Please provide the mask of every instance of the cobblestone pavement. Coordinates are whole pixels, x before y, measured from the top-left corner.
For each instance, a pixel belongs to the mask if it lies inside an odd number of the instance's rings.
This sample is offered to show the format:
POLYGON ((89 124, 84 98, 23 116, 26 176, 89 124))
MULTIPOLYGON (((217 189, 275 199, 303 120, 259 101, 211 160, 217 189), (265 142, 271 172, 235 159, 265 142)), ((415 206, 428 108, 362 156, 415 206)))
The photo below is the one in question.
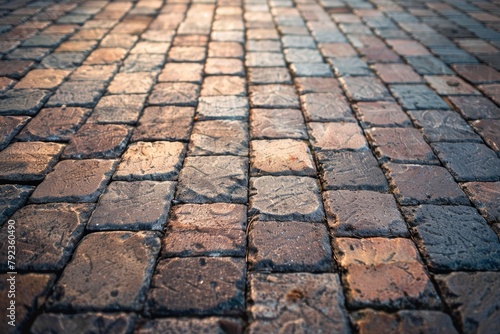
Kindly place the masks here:
POLYGON ((500 0, 73 0, 0 0, 0 296, 1 333, 489 333, 500 332, 500 0), (15 266, 7 260, 13 234, 16 242, 15 266), (15 327, 9 326, 10 302, 16 301, 15 327), (7 297, 14 286, 16 298, 7 297))

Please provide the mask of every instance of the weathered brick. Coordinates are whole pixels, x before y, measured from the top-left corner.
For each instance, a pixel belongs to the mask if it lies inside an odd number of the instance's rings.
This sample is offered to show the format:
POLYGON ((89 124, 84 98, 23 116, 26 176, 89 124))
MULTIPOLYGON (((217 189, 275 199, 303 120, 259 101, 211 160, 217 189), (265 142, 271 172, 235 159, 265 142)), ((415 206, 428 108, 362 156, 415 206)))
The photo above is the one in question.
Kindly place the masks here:
POLYGON ((61 84, 65 77, 69 75, 70 71, 66 70, 48 69, 34 69, 29 72, 16 84, 15 89, 51 89, 56 87, 61 84))
POLYGON ((468 195, 471 200, 488 222, 492 223, 495 222, 500 222, 500 209, 498 205, 500 202, 500 182, 469 182, 462 185, 465 191, 468 195))
POLYGON ((308 138, 306 129, 301 111, 294 109, 252 109, 250 115, 250 135, 252 139, 260 138, 265 139, 274 139, 285 138, 304 139, 308 138))
POLYGON ((286 66, 282 53, 265 52, 247 52, 246 55, 245 65, 248 67, 275 67, 286 66))
POLYGON ((121 334, 126 334, 133 330, 136 319, 136 314, 118 313, 113 314, 97 313, 67 314, 57 313, 43 313, 36 318, 30 330, 34 334, 42 334, 52 331, 60 333, 71 332, 78 328, 79 331, 94 332, 101 332, 121 334))
POLYGON ((162 42, 140 41, 139 41, 130 52, 132 54, 166 54, 170 46, 170 43, 162 42))
POLYGON ((412 67, 402 64, 375 64, 374 68, 379 76, 383 82, 388 83, 417 83, 422 82, 422 78, 418 74, 413 71, 412 67))
POLYGON ((230 58, 208 58, 205 65, 204 71, 206 75, 234 75, 243 76, 245 72, 242 61, 238 59, 230 58))
POLYGON ((34 61, 22 60, 0 60, 0 76, 5 76, 13 78, 18 79, 24 76, 34 64, 34 61))
POLYGON ((364 127, 405 127, 411 125, 411 121, 398 104, 394 102, 377 101, 379 102, 360 102, 355 105, 354 109, 364 127))
POLYGON ((330 58, 349 57, 356 56, 357 54, 353 47, 350 44, 346 43, 323 43, 318 45, 321 52, 324 57, 330 58))
MULTIPOLYGON (((281 42, 272 40, 253 40, 249 39, 246 43, 247 56, 254 52, 269 52, 267 53, 276 52, 281 52, 281 42)), ((260 58, 256 55, 253 55, 252 58, 256 60, 260 58)), ((278 59, 282 59, 278 62, 283 63, 283 57, 282 56, 278 59)), ((284 66, 282 65, 274 65, 277 66, 284 66)), ((249 63, 247 66, 251 66, 249 63)))
POLYGON ((50 99, 45 106, 46 107, 74 106, 81 107, 94 107, 105 90, 105 82, 101 81, 67 81, 61 85, 50 99))
POLYGON ((339 86, 339 84, 337 80, 333 78, 306 77, 305 77, 299 77, 294 79, 297 90, 300 94, 315 93, 324 93, 341 94, 342 90, 339 86))
POLYGON ((167 63, 158 78, 158 82, 186 82, 201 83, 202 79, 203 65, 195 63, 167 63))
POLYGON ((283 51, 286 60, 290 63, 304 63, 308 62, 315 63, 322 63, 322 59, 321 55, 318 51, 313 49, 297 48, 288 48, 283 51))
POLYGON ((142 72, 154 72, 156 73, 161 70, 165 60, 165 54, 130 54, 124 61, 122 66, 120 70, 127 73, 142 72))
POLYGON ((285 67, 276 67, 262 68, 256 67, 254 68, 249 68, 249 83, 253 85, 258 84, 291 84, 291 77, 287 68, 285 67))
POLYGON ((306 121, 341 121, 354 122, 356 121, 353 115, 349 104, 343 95, 331 93, 311 93, 300 96, 300 98, 303 108, 306 121))
POLYGON ((459 113, 465 118, 469 120, 472 119, 481 119, 500 118, 500 108, 487 98, 480 96, 450 96, 449 99, 455 106, 459 113))
POLYGON ((430 55, 429 51, 419 43, 415 41, 407 40, 386 39, 386 41, 399 55, 404 56, 426 56, 430 55))
POLYGON ((118 73, 111 82, 106 91, 111 94, 135 94, 148 93, 153 85, 154 81, 154 77, 152 73, 146 72, 138 72, 134 73, 118 73))
POLYGON ((405 57, 409 64, 414 68, 416 72, 422 75, 451 75, 455 73, 443 62, 437 58, 430 56, 411 56, 405 57))
POLYGON ((97 41, 96 41, 74 40, 76 41, 67 41, 62 43, 55 51, 56 52, 83 52, 90 53, 97 45, 97 41))
POLYGON ((351 100, 356 101, 367 101, 388 100, 392 99, 389 92, 381 82, 377 79, 373 77, 344 77, 340 79, 340 80, 343 85, 347 95, 351 100))
POLYGON ((0 77, 0 93, 2 93, 10 89, 17 81, 13 79, 11 79, 7 77, 0 77))
POLYGON ((483 93, 497 104, 497 105, 500 104, 500 84, 483 84, 485 85, 480 85, 479 88, 483 93))
POLYGON ((250 86, 250 102, 252 107, 275 108, 298 108, 299 104, 298 97, 293 86, 289 85, 280 85, 276 84, 274 85, 270 85, 250 86))
POLYGON ((206 47, 196 46, 173 46, 170 50, 168 54, 167 61, 172 62, 204 62, 206 55, 206 47))
POLYGON ((85 62, 86 65, 106 65, 119 63, 122 59, 123 60, 128 50, 122 48, 118 48, 99 48, 93 51, 87 58, 85 62))
POLYGON ((23 128, 26 124, 32 118, 25 116, 0 116, 0 150, 4 149, 10 142, 23 128))
POLYGON ((86 58, 87 54, 83 52, 56 52, 58 53, 53 53, 43 58, 39 66, 40 68, 53 69, 65 69, 72 70, 76 68, 81 65, 85 58, 86 58))
POLYGON ((210 42, 208 45, 208 57, 231 58, 243 58, 244 54, 243 48, 240 43, 232 42, 210 42))
POLYGON ((487 145, 491 147, 495 151, 499 154, 500 152, 500 120, 478 120, 471 123, 476 130, 483 138, 487 145))
POLYGON ((24 205, 29 196, 33 191, 35 187, 20 185, 14 185, 7 184, 3 185, 0 185, 0 226, 18 209, 24 205))
POLYGON ((35 115, 41 108, 48 99, 50 95, 50 92, 46 90, 30 89, 24 89, 22 90, 10 90, 0 96, 0 115, 35 115))
POLYGON ((319 150, 337 150, 335 151, 350 150, 359 151, 368 150, 367 142, 361 131, 360 127, 355 123, 320 123, 314 122, 308 124, 310 130, 311 142, 314 147, 319 150))
POLYGON ((443 95, 481 95, 475 88, 468 84, 457 76, 424 76, 425 80, 429 83, 432 88, 436 90, 438 94, 443 95))
POLYGON ((336 75, 340 77, 349 76, 369 76, 373 75, 366 62, 358 57, 341 57, 339 58, 328 58, 328 62, 332 65, 336 75))
POLYGON ((246 97, 234 96, 208 96, 204 97, 200 97, 198 101, 197 116, 199 120, 212 119, 245 119, 248 117, 249 109, 248 101, 246 97))
POLYGON ((449 109, 449 106, 433 91, 425 85, 405 85, 401 84, 399 85, 392 85, 389 87, 392 93, 399 101, 403 108, 411 110, 418 109, 449 109))
POLYGON ((117 70, 117 65, 96 65, 94 66, 82 65, 75 70, 70 76, 69 79, 72 81, 98 81, 109 82, 114 75, 117 70))
POLYGON ((195 318, 159 318, 140 324, 138 328, 136 328, 136 332, 140 334, 151 334, 161 332, 166 332, 171 331, 177 334, 186 334, 207 332, 208 333, 215 333, 227 331, 230 331, 235 334, 243 334, 243 324, 241 320, 237 319, 222 317, 208 317, 199 319, 195 318))
POLYGON ((246 95, 246 88, 245 79, 237 76, 207 76, 204 80, 201 92, 201 96, 208 96, 231 95, 238 95, 242 96, 246 95))
POLYGON ((135 129, 132 137, 132 141, 138 141, 143 140, 147 141, 164 140, 173 140, 188 141, 191 130, 194 114, 194 107, 162 106, 160 107, 149 107, 145 109, 139 121, 139 125, 135 129))
POLYGON ((212 120, 210 121, 196 122, 193 128, 188 149, 191 156, 196 155, 231 155, 248 156, 248 132, 246 123, 241 121, 229 120, 212 120))
POLYGON ((485 83, 496 82, 500 81, 500 73, 491 67, 483 64, 459 64, 453 66, 453 67, 457 73, 469 81, 475 84, 485 83))

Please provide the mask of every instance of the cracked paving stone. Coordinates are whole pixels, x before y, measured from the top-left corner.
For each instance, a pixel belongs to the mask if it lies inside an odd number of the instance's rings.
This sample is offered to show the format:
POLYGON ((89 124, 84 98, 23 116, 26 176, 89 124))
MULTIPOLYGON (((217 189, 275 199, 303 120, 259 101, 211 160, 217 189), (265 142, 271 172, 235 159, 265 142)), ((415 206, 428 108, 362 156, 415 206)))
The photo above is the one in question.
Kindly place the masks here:
POLYGON ((113 124, 93 124, 89 123, 82 126, 74 136, 70 140, 69 145, 64 149, 63 158, 81 159, 94 158, 118 158, 124 151, 131 134, 132 128, 128 126, 113 124))
POLYGON ((177 82, 170 83, 160 83, 155 85, 151 94, 148 99, 148 103, 154 105, 168 105, 191 106, 195 106, 197 102, 197 98, 199 94, 199 85, 191 83, 177 82))
POLYGON ((421 262, 416 248, 410 239, 398 238, 393 239, 379 238, 356 239, 352 238, 336 238, 334 242, 335 251, 340 265, 346 272, 343 278, 347 291, 346 297, 348 305, 355 308, 368 307, 380 307, 392 309, 425 307, 433 309, 439 308, 441 303, 432 283, 421 262))
POLYGON ((300 222, 279 222, 267 221, 265 222, 257 221, 252 223, 249 233, 249 252, 248 259, 251 270, 258 271, 287 272, 320 272, 331 271, 333 265, 332 254, 328 232, 324 224, 312 224, 300 222))
POLYGON ((463 188, 471 200, 488 222, 492 223, 495 222, 500 222, 500 208, 497 203, 500 203, 500 182, 471 182, 462 184, 463 188))
POLYGON ((434 154, 431 148, 424 140, 422 135, 417 129, 411 128, 373 128, 366 131, 367 136, 374 146, 377 157, 383 161, 389 160, 398 163, 436 164, 439 162, 437 158, 434 154))
POLYGON ((257 67, 248 69, 249 77, 249 83, 253 85, 260 84, 292 84, 292 79, 290 73, 286 67, 276 67, 262 68, 257 67))
POLYGON ((310 129, 311 142, 314 148, 318 150, 335 150, 339 151, 343 150, 360 151, 368 150, 368 145, 360 127, 355 123, 321 123, 314 122, 308 123, 309 131, 310 129))
POLYGON ((260 138, 265 139, 294 138, 292 139, 308 139, 307 131, 305 125, 302 113, 300 110, 292 109, 252 109, 250 113, 250 135, 252 139, 260 138))
POLYGON ((0 116, 0 151, 7 147, 10 142, 25 126, 31 118, 27 116, 0 116))
POLYGON ((36 318, 30 330, 34 334, 41 334, 53 332, 58 333, 68 333, 77 331, 83 333, 108 333, 125 334, 133 331, 136 320, 136 314, 118 313, 113 314, 97 313, 69 314, 55 313, 43 313, 36 318))
POLYGON ((88 107, 94 107, 105 90, 105 82, 99 81, 69 81, 64 83, 57 89, 55 93, 50 99, 45 106, 48 107, 57 107, 65 105, 67 106, 88 107))
POLYGON ((324 332, 335 333, 346 333, 350 331, 348 318, 344 303, 344 297, 338 275, 330 273, 320 274, 301 273, 279 274, 266 274, 252 273, 249 277, 250 288, 249 293, 250 304, 249 309, 249 325, 248 332, 252 334, 261 333, 297 332, 310 333, 324 332))
POLYGON ((66 70, 50 69, 34 69, 29 72, 16 84, 15 89, 51 89, 55 88, 61 84, 65 77, 69 75, 71 71, 66 70))
POLYGON ((449 99, 453 104, 457 110, 464 118, 468 120, 483 119, 500 118, 500 108, 487 98, 482 96, 450 96, 449 99))
POLYGON ((484 139, 485 143, 493 149, 500 157, 500 120, 478 120, 471 123, 476 130, 484 139))
POLYGON ((492 333, 496 331, 500 328, 500 310, 497 303, 500 299, 500 273, 496 272, 478 272, 474 273, 458 272, 447 275, 436 275, 436 280, 442 291, 444 300, 458 321, 464 333, 492 333))
MULTIPOLYGON (((53 203, 38 205, 28 205, 16 212, 12 217, 20 231, 17 236, 16 243, 18 250, 16 257, 16 269, 20 270, 43 271, 54 271, 62 269, 70 258, 76 245, 83 236, 84 230, 91 213, 94 208, 94 204, 80 204, 53 203)), ((0 231, 0 237, 1 243, 0 250, 7 255, 8 239, 8 233, 7 224, 0 231)), ((0 266, 1 270, 8 270, 7 262, 2 262, 0 266)))
POLYGON ((421 333, 427 333, 432 334, 443 333, 458 334, 449 315, 440 311, 414 310, 405 310, 394 313, 388 313, 381 311, 377 311, 370 309, 364 309, 351 314, 351 320, 359 331, 359 334, 380 333, 389 333, 393 334, 402 333, 414 334, 421 333))
POLYGON ((281 140, 255 140, 251 141, 250 168, 251 173, 257 175, 293 175, 310 176, 314 177, 316 174, 316 170, 310 150, 306 143, 302 141, 289 139, 283 139, 281 140))
POLYGON ((23 182, 30 181, 41 181, 57 162, 65 145, 55 143, 33 142, 16 142, 11 144, 6 148, 0 152, 0 169, 2 172, 0 179, 11 181, 19 181, 23 182))
POLYGON ((449 172, 441 166, 404 164, 387 163, 384 166, 390 179, 390 185, 397 200, 402 205, 431 204, 469 205, 470 203, 468 199, 458 186, 449 172))
POLYGON ((372 153, 367 151, 353 152, 350 151, 338 152, 325 151, 317 153, 317 158, 319 163, 320 173, 320 177, 322 181, 324 189, 332 190, 333 189, 358 190, 370 190, 384 192, 388 191, 387 181, 375 158, 372 153))
POLYGON ((392 100, 391 96, 389 92, 381 82, 377 79, 373 77, 344 77, 340 79, 346 91, 348 98, 354 101, 365 101, 363 102, 382 100, 392 100))
POLYGON ((202 80, 203 66, 202 64, 192 63, 167 63, 164 67, 158 78, 158 82, 191 82, 201 84, 202 80))
MULTIPOLYGON (((50 274, 41 274, 30 273, 26 274, 16 274, 16 311, 15 328, 8 324, 9 318, 5 315, 0 321, 0 332, 7 334, 14 334, 28 331, 27 326, 33 316, 39 308, 41 308, 56 278, 56 275, 50 274)), ((8 279, 12 276, 7 274, 0 274, 0 293, 6 297, 10 289, 10 285, 8 279)), ((0 301, 0 307, 7 310, 9 300, 12 299, 2 298, 0 301)))
POLYGON ((160 260, 156 268, 148 295, 146 313, 154 315, 243 315, 245 308, 245 277, 246 267, 245 260, 241 258, 222 258, 197 257, 193 258, 177 258, 160 260))
POLYGON ((197 111, 198 120, 225 119, 245 119, 248 117, 249 109, 248 101, 246 97, 234 96, 204 96, 206 97, 199 97, 197 111))
POLYGON ((301 96, 300 98, 304 112, 306 121, 337 121, 354 122, 356 121, 350 107, 348 102, 343 95, 332 93, 310 93, 301 96))
POLYGON ((449 206, 421 205, 416 207, 403 208, 403 213, 406 217, 412 233, 418 246, 422 253, 425 261, 431 270, 435 272, 464 270, 473 271, 500 270, 500 245, 498 237, 474 208, 465 206, 449 206))
POLYGON ((149 72, 136 72, 132 73, 118 73, 111 82, 106 91, 111 94, 144 94, 149 92, 154 83, 154 74, 149 72))
POLYGON ((500 181, 500 160, 496 153, 483 144, 473 143, 435 143, 431 145, 436 151, 439 158, 457 181, 500 181))
POLYGON ((275 220, 278 221, 291 221, 322 222, 324 217, 323 208, 319 192, 319 186, 317 180, 309 177, 291 176, 263 176, 256 178, 251 178, 250 183, 250 194, 249 215, 263 221, 275 220))
POLYGON ((241 121, 229 120, 212 120, 210 121, 195 122, 191 135, 191 139, 188 148, 190 156, 203 155, 231 155, 248 156, 248 132, 246 123, 241 121))
POLYGON ((37 186, 30 199, 32 203, 61 202, 95 202, 107 184, 115 168, 116 160, 103 160, 93 159, 91 160, 66 160, 60 161, 48 175, 41 184, 37 186))
POLYGON ((92 230, 155 230, 162 231, 167 219, 170 203, 173 197, 176 185, 172 182, 138 181, 131 182, 116 181, 109 184, 100 199, 87 227, 92 230))
POLYGON ((96 232, 88 235, 80 242, 71 260, 65 268, 46 305, 52 311, 64 310, 79 311, 138 311, 142 309, 146 294, 154 268, 157 255, 160 249, 160 241, 157 232, 96 232))
POLYGON ((245 65, 248 67, 281 67, 286 66, 285 61, 281 53, 267 52, 247 52, 246 55, 245 65))
POLYGON ((201 96, 209 96, 232 95, 242 96, 246 95, 246 83, 244 78, 236 76, 207 76, 204 80, 201 92, 201 96))
POLYGON ((339 190, 323 192, 323 194, 328 223, 332 229, 335 236, 368 237, 406 237, 409 235, 404 221, 399 211, 395 201, 392 195, 369 191, 360 191, 339 190))
POLYGON ((447 142, 456 142, 467 141, 482 142, 481 138, 480 138, 459 114, 451 110, 427 110, 423 111, 411 111, 408 113, 418 128, 422 129, 425 138, 432 142, 446 141, 447 142))
POLYGON ((6 185, 0 185, 0 228, 6 220, 9 217, 17 210, 23 206, 34 189, 32 186, 16 185, 4 184, 6 185))
POLYGON ((180 201, 194 203, 226 202, 243 203, 247 203, 248 163, 248 159, 243 157, 231 156, 199 156, 195 157, 187 157, 184 162, 184 166, 179 173, 179 178, 176 199, 180 201))
POLYGON ((311 93, 324 93, 341 94, 342 90, 339 86, 339 84, 337 80, 333 78, 308 77, 307 77, 299 77, 294 80, 298 91, 301 95, 311 93))
POLYGON ((167 231, 162 252, 162 256, 169 257, 214 256, 225 256, 244 257, 246 249, 246 226, 247 218, 245 205, 222 203, 216 203, 212 204, 188 204, 175 206, 172 211, 172 216, 168 224, 167 231))
POLYGON ((122 156, 121 161, 117 168, 116 172, 113 177, 114 180, 123 180, 127 181, 140 180, 152 180, 157 181, 176 180, 184 158, 185 152, 185 144, 178 142, 156 141, 154 142, 137 142, 130 145, 122 156))
POLYGON ((443 95, 480 95, 480 92, 475 89, 475 88, 468 84, 457 76, 424 76, 425 79, 429 84, 438 94, 443 95))
POLYGON ((128 94, 126 95, 111 95, 102 97, 92 112, 92 116, 88 119, 88 123, 119 123, 132 124, 136 122, 143 107, 146 98, 146 94, 128 94))
POLYGON ((393 95, 398 99, 401 104, 403 108, 410 110, 421 109, 434 109, 445 110, 450 108, 435 92, 425 85, 404 85, 390 85, 389 87, 393 95))
POLYGON ((367 128, 372 127, 407 127, 412 125, 411 121, 398 104, 394 102, 378 101, 376 102, 360 102, 355 105, 354 109, 360 120, 363 127, 367 128))
POLYGON ((47 141, 69 141, 91 112, 91 110, 77 107, 70 107, 66 108, 44 108, 27 124, 16 138, 16 139, 28 141, 34 140, 47 141))
POLYGON ((208 317, 199 319, 195 318, 160 318, 148 321, 139 325, 136 329, 136 333, 141 334, 151 334, 163 332, 169 332, 177 334, 208 333, 224 333, 243 334, 243 323, 240 319, 236 319, 223 317, 208 317))
POLYGON ((194 116, 194 107, 162 106, 160 107, 149 107, 145 109, 140 119, 138 125, 135 129, 132 137, 132 141, 140 141, 173 140, 188 141, 191 130, 194 116))
POLYGON ((0 96, 0 115, 35 115, 41 108, 48 99, 51 93, 47 90, 29 89, 25 89, 21 90, 10 90, 0 96))

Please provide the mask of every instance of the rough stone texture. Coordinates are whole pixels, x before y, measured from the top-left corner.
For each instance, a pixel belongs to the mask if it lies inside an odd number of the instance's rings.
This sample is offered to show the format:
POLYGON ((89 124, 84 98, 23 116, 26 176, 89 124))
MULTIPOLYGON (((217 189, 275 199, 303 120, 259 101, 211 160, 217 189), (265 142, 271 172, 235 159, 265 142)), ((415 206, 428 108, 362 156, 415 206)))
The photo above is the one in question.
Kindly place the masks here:
POLYGON ((88 121, 90 123, 119 123, 132 124, 136 122, 143 107, 146 95, 142 94, 137 94, 135 95, 115 95, 105 96, 100 99, 91 116, 88 121))
POLYGON ((199 120, 222 119, 245 119, 248 117, 249 107, 248 101, 245 97, 233 96, 209 96, 205 97, 201 97, 198 101, 197 114, 199 120))
POLYGON ((398 104, 394 102, 376 101, 378 102, 361 102, 356 104, 355 110, 361 122, 364 127, 404 127, 411 126, 411 121, 398 104))
POLYGON ((483 64, 459 64, 452 67, 463 77, 469 81, 475 84, 494 82, 500 81, 500 73, 491 67, 483 64))
POLYGON ((335 152, 325 151, 317 153, 318 165, 320 169, 320 175, 324 190, 325 189, 371 190, 385 192, 388 190, 387 182, 382 171, 378 165, 377 160, 373 157, 372 153, 367 151, 353 152, 348 151, 340 152, 335 152))
POLYGON ((86 65, 82 65, 75 70, 69 78, 72 81, 98 81, 109 82, 116 72, 117 70, 117 65, 98 65, 92 66, 86 65))
POLYGON ((66 266, 49 299, 47 305, 50 310, 96 311, 138 311, 142 309, 146 293, 160 247, 160 240, 155 232, 98 232, 87 235, 78 246, 70 263, 66 266))
POLYGON ((70 71, 66 70, 50 69, 34 69, 29 72, 16 84, 15 89, 51 89, 55 88, 60 85, 64 78, 70 74, 70 71))
POLYGON ((302 114, 300 110, 292 109, 281 109, 277 110, 271 109, 252 109, 250 113, 250 135, 252 139, 260 138, 265 139, 293 138, 296 139, 307 139, 308 137, 302 114))
POLYGON ((86 65, 104 65, 118 63, 125 57, 127 50, 120 48, 99 48, 93 51, 88 57, 85 62, 86 65))
POLYGON ((340 80, 346 91, 347 96, 354 101, 367 101, 388 100, 392 99, 389 92, 385 87, 379 80, 372 77, 344 77, 340 79, 340 80))
POLYGON ((479 120, 472 123, 473 126, 483 138, 487 145, 495 151, 500 155, 500 120, 479 120))
POLYGON ((179 182, 177 188, 176 199, 184 202, 193 203, 228 202, 239 203, 247 203, 247 191, 248 175, 247 168, 248 160, 247 158, 231 156, 199 156, 197 157, 187 157, 184 162, 184 166, 179 175, 179 182))
POLYGON ((416 72, 422 75, 450 75, 454 73, 446 64, 437 58, 430 56, 409 56, 405 58, 409 64, 414 68, 416 72))
POLYGON ((338 94, 342 93, 342 89, 340 88, 337 80, 333 78, 304 77, 299 77, 294 80, 297 89, 300 94, 317 93, 327 93, 338 94))
POLYGON ((162 255, 169 257, 202 256, 233 256, 244 257, 246 253, 246 233, 245 235, 247 217, 246 212, 246 206, 238 204, 216 203, 212 204, 188 204, 175 206, 172 211, 172 216, 169 222, 162 255))
POLYGON ((500 118, 500 108, 491 101, 485 97, 479 96, 450 96, 449 99, 455 106, 457 110, 464 118, 468 119, 481 119, 500 118))
POLYGON ((193 128, 188 149, 191 156, 202 155, 231 155, 248 156, 248 132, 246 123, 241 121, 229 120, 214 120, 210 121, 196 122, 193 128))
POLYGON ((285 67, 280 67, 262 68, 257 67, 253 68, 249 68, 249 83, 253 85, 258 84, 274 84, 272 83, 281 84, 291 84, 291 77, 287 68, 285 67))
POLYGON ((438 161, 431 148, 424 140, 421 133, 417 129, 411 128, 374 128, 366 131, 368 137, 374 146, 377 157, 383 161, 391 160, 392 162, 401 163, 437 164, 438 161))
POLYGON ((2 60, 0 63, 0 75, 9 77, 17 79, 23 77, 29 70, 34 64, 34 62, 26 60, 2 60))
POLYGON ((401 205, 431 204, 470 205, 469 201, 465 195, 460 189, 448 171, 444 168, 440 166, 386 163, 384 166, 390 179, 390 185, 396 198, 401 205))
POLYGON ((323 221, 324 215, 317 180, 308 177, 290 176, 263 176, 250 179, 250 194, 249 215, 263 221, 275 220, 280 221, 292 221, 319 222, 323 221))
POLYGON ((399 311, 395 313, 387 313, 380 311, 376 311, 369 309, 365 309, 351 314, 351 320, 358 329, 360 334, 379 333, 389 333, 393 334, 400 333, 417 334, 421 333, 436 334, 443 333, 458 334, 453 325, 452 319, 445 313, 438 311, 433 311, 417 310, 413 311, 409 310, 399 311))
POLYGON ((382 307, 391 309, 424 307, 437 308, 441 305, 440 300, 420 260, 417 250, 411 240, 400 238, 391 239, 381 238, 358 239, 348 238, 337 238, 334 245, 339 264, 348 273, 342 277, 347 289, 347 302, 352 307, 382 307))
POLYGON ((127 126, 114 124, 84 124, 70 140, 69 145, 64 149, 63 158, 83 159, 94 158, 116 158, 120 156, 125 149, 131 134, 131 128, 127 126))
POLYGON ((95 202, 107 183, 115 168, 116 160, 105 160, 93 159, 91 160, 68 160, 60 161, 48 175, 41 184, 37 186, 29 201, 36 203, 57 202, 95 202))
POLYGON ((258 175, 295 175, 310 176, 314 177, 316 173, 314 162, 309 148, 305 142, 291 139, 284 139, 280 140, 255 140, 251 142, 250 167, 250 173, 258 175))
POLYGON ((324 332, 333 333, 346 333, 350 332, 347 314, 344 304, 342 289, 338 275, 329 273, 321 274, 297 273, 289 274, 250 274, 249 279, 250 285, 249 298, 252 303, 249 305, 250 321, 248 332, 253 334, 260 333, 291 333, 295 332, 312 333, 324 332))
POLYGON ((270 67, 285 66, 285 62, 282 54, 278 53, 266 52, 247 52, 246 57, 245 65, 248 67, 270 67))
POLYGON ((336 191, 328 191, 323 193, 324 200, 328 223, 331 228, 335 236, 371 237, 378 236, 396 237, 398 236, 403 237, 408 236, 408 231, 399 211, 392 195, 369 191, 357 191, 340 190, 336 191))
POLYGON ((133 73, 118 73, 111 82, 106 91, 111 94, 139 94, 148 93, 153 85, 154 81, 154 74, 147 72, 137 72, 133 73))
POLYGON ((167 105, 190 106, 195 106, 199 92, 199 85, 191 83, 177 82, 171 82, 167 83, 160 83, 155 85, 151 94, 148 99, 148 103, 151 105, 167 105))
POLYGON ((312 93, 303 95, 300 97, 304 111, 306 121, 338 121, 355 122, 355 118, 347 101, 341 94, 325 93, 312 93))
POLYGON ((0 227, 4 222, 9 217, 18 209, 23 206, 27 199, 34 189, 35 188, 30 186, 16 185, 12 185, 7 184, 3 185, 0 185, 0 227))
POLYGON ((70 108, 44 108, 24 127, 20 134, 15 138, 28 141, 34 140, 49 141, 67 141, 71 138, 91 112, 91 110, 89 109, 69 107, 70 108))
POLYGON ((31 142, 27 143, 21 142, 16 142, 11 144, 6 148, 0 152, 0 169, 2 172, 0 179, 11 181, 19 181, 23 182, 30 181, 41 181, 56 163, 64 147, 62 144, 37 142, 31 142))
POLYGON ((471 200, 488 222, 492 223, 495 222, 500 222, 500 208, 497 203, 500 203, 500 182, 470 182, 463 184, 463 188, 471 200))
POLYGON ((299 108, 299 104, 298 97, 293 86, 289 85, 280 85, 277 84, 273 85, 268 85, 250 86, 250 100, 251 106, 255 108, 259 107, 264 108, 299 108))
POLYGON ((390 89, 392 93, 398 100, 404 108, 411 110, 420 109, 438 109, 440 110, 445 109, 449 109, 449 106, 433 91, 428 87, 424 85, 391 85, 390 89))
POLYGON ((7 147, 10 142, 21 130, 31 118, 27 116, 0 116, 0 151, 7 147))
POLYGON ((245 71, 243 65, 242 61, 238 59, 228 58, 208 58, 205 65, 204 72, 207 75, 234 75, 243 76, 245 71))
POLYGON ((87 227, 92 230, 155 230, 162 231, 166 221, 170 207, 170 203, 173 198, 176 185, 172 182, 141 181, 127 182, 117 181, 111 183, 100 198, 96 208, 87 227))
POLYGON ((264 222, 256 221, 251 225, 249 233, 249 249, 248 260, 250 264, 250 269, 257 271, 286 272, 320 272, 331 271, 333 265, 332 254, 328 232, 324 224, 312 224, 300 222, 278 222, 268 221, 264 222))
POLYGON ((435 143, 431 145, 437 153, 439 158, 457 181, 496 181, 500 180, 500 160, 497 155, 484 144, 472 143, 435 143))
MULTIPOLYGON (((16 289, 15 294, 16 308, 15 321, 16 327, 13 327, 8 324, 9 319, 6 310, 0 321, 0 330, 2 333, 9 334, 19 333, 28 331, 26 326, 32 316, 44 303, 47 295, 56 278, 54 274, 40 274, 30 273, 28 274, 20 274, 16 275, 16 289)), ((11 278, 11 275, 5 274, 0 274, 0 292, 2 296, 0 300, 0 307, 5 311, 9 305, 9 299, 6 297, 10 289, 10 285, 7 279, 11 278)))
POLYGON ((134 141, 147 140, 151 141, 160 140, 173 140, 188 141, 192 126, 192 122, 194 117, 194 108, 190 107, 165 106, 161 107, 149 107, 145 109, 139 121, 139 125, 135 129, 131 140, 134 141))
POLYGON ((201 96, 218 96, 225 95, 246 96, 246 86, 245 79, 241 77, 235 76, 207 76, 204 80, 201 92, 201 96))
POLYGON ((402 64, 375 64, 374 68, 383 82, 388 84, 393 83, 418 83, 422 82, 422 78, 416 73, 414 71, 411 66, 406 65, 402 64))
POLYGON ((425 76, 425 80, 429 83, 432 88, 437 91, 438 94, 443 95, 480 95, 479 91, 478 91, 457 76, 425 76))
POLYGON ((47 100, 49 98, 50 92, 45 90, 31 89, 25 89, 21 90, 10 90, 0 96, 0 115, 35 115, 47 100))
POLYGON ((158 80, 160 82, 188 82, 201 83, 202 79, 203 65, 195 63, 167 63, 163 69, 162 73, 159 75, 158 80))
POLYGON ((174 46, 169 50, 167 61, 172 62, 202 62, 205 60, 206 48, 198 46, 174 46))
POLYGON ((199 257, 195 258, 177 258, 160 260, 156 268, 148 295, 146 313, 156 315, 240 315, 244 314, 245 274, 245 260, 238 258, 214 258, 199 257))
POLYGON ((462 206, 448 206, 422 205, 415 207, 405 208, 404 213, 411 228, 411 232, 415 237, 419 248, 424 255, 424 259, 432 271, 485 270, 500 270, 500 244, 496 235, 474 208, 462 206))
POLYGON ((104 92, 105 83, 101 81, 67 81, 60 86, 45 106, 47 107, 68 106, 93 107, 104 92))
POLYGON ((136 319, 135 314, 119 313, 112 314, 98 313, 68 314, 59 314, 43 313, 37 317, 33 325, 30 330, 32 334, 42 334, 51 332, 62 333, 72 333, 76 332, 85 333, 109 333, 124 334, 129 333, 133 330, 136 319))
POLYGON ((457 272, 446 275, 437 275, 436 279, 443 293, 443 298, 445 302, 452 311, 454 316, 458 319, 464 333, 492 333, 496 331, 500 328, 500 311, 499 307, 500 293, 500 273, 496 272, 483 272, 473 273, 457 272))
POLYGON ((328 150, 343 151, 348 150, 361 151, 368 150, 368 145, 360 127, 355 123, 307 123, 310 130, 311 142, 315 149, 320 150, 328 150))
POLYGON ((191 318, 169 318, 150 320, 145 323, 140 325, 135 331, 139 334, 152 334, 162 332, 166 332, 174 334, 183 334, 200 333, 215 334, 222 333, 243 334, 243 324, 241 320, 237 319, 221 317, 208 317, 203 319, 191 318))

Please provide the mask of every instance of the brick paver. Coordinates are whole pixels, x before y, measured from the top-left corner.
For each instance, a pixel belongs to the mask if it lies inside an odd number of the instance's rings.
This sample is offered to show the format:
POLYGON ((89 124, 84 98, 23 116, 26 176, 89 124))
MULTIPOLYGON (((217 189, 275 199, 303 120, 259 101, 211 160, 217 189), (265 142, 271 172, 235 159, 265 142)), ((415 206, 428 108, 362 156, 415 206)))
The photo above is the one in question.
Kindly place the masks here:
POLYGON ((0 333, 54 333, 71 332, 136 333, 497 333, 499 328, 500 218, 500 3, 496 0, 73 0, 1 0, 0 11, 0 333), (16 277, 16 326, 8 325, 8 291, 12 274, 16 277), (16 238, 15 266, 9 267, 9 253, 13 234, 16 238))

